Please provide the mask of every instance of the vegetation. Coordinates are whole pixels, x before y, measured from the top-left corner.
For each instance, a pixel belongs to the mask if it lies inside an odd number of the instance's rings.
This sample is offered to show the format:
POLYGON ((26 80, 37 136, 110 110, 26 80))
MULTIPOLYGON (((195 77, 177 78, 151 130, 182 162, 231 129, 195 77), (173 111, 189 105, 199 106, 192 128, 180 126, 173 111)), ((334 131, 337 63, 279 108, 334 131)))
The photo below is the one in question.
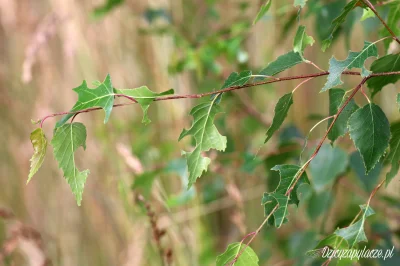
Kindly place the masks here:
MULTIPOLYGON (((371 1, 367 0, 337 1, 297 1, 283 4, 268 0, 262 2, 258 12, 251 17, 234 22, 226 29, 206 33, 194 40, 186 35, 185 29, 173 23, 165 10, 147 10, 145 14, 151 27, 141 33, 154 37, 170 36, 181 51, 171 62, 168 69, 172 76, 195 70, 193 77, 202 89, 194 93, 178 94, 172 89, 150 89, 146 86, 124 89, 108 74, 103 81, 94 81, 91 89, 85 80, 75 89, 77 101, 69 111, 49 114, 32 123, 38 126, 30 135, 34 151, 28 178, 29 185, 40 181, 41 169, 50 143, 56 161, 75 198, 77 205, 84 205, 87 191, 95 188, 85 186, 92 175, 88 170, 79 170, 85 163, 77 152, 80 147, 86 150, 88 133, 84 122, 76 122, 80 114, 104 110, 104 124, 114 120, 116 109, 129 109, 131 105, 139 105, 143 113, 140 126, 128 128, 121 125, 121 130, 136 130, 146 135, 138 141, 133 141, 131 152, 137 151, 143 155, 153 146, 162 151, 162 146, 153 145, 149 132, 160 131, 160 136, 168 131, 162 126, 169 121, 167 112, 160 106, 161 117, 154 126, 151 109, 158 101, 199 100, 189 113, 192 117, 191 126, 183 126, 177 141, 192 140, 182 144, 181 158, 170 159, 180 150, 173 144, 159 158, 160 165, 125 155, 136 173, 132 183, 128 185, 120 183, 119 192, 124 201, 126 212, 140 213, 149 219, 155 251, 159 258, 149 256, 145 265, 273 265, 278 258, 288 265, 396 265, 400 258, 399 247, 394 245, 399 239, 399 198, 396 178, 400 165, 400 93, 398 88, 388 103, 382 104, 376 99, 391 86, 396 87, 400 76, 400 1, 371 1), (199 234, 206 234, 200 256, 185 256, 183 251, 168 245, 165 236, 173 233, 161 225, 158 216, 175 208, 184 208, 195 201, 214 202, 220 199, 223 191, 228 192, 228 202, 233 202, 235 216, 230 217, 237 230, 230 244, 224 242, 224 251, 211 245, 206 241, 218 241, 209 229, 201 227, 199 234), (286 23, 280 29, 281 35, 293 40, 291 48, 285 51, 258 71, 250 68, 241 46, 253 28, 261 24, 271 13, 286 23), (394 254, 389 260, 360 258, 342 259, 322 257, 326 246, 332 250, 393 249, 394 254), (283 90, 289 81, 298 83, 276 101, 263 100, 265 95, 252 94, 258 104, 274 103, 269 121, 246 93, 261 86, 283 90), (161 189, 161 208, 155 212, 152 205, 157 203, 153 192, 159 178, 176 172, 181 180, 182 191, 177 196, 169 190, 161 189), (311 93, 309 88, 318 78, 324 81, 318 85, 321 96, 327 98, 328 104, 308 103, 308 109, 319 113, 292 112, 298 99, 306 101, 311 93), (363 44, 351 31, 358 20, 375 23, 363 44), (347 56, 338 55, 331 50, 335 42, 342 37, 347 38, 347 45, 361 47, 347 52, 347 56), (321 68, 311 55, 331 54, 328 70, 321 68), (228 75, 223 75, 218 62, 221 57, 236 70, 228 75), (201 81, 209 79, 217 82, 220 76, 228 76, 217 90, 201 81), (267 191, 256 195, 245 195, 250 183, 267 191), (291 76, 290 71, 301 65, 310 72, 291 76), (317 22, 314 36, 306 25, 311 17, 317 22), (133 210, 128 195, 134 195, 137 203, 144 208, 133 210), (51 118, 60 118, 55 124, 52 132, 45 129, 51 118), (258 198, 261 207, 253 201, 244 204, 244 196, 258 198), (285 120, 306 121, 300 129, 285 120), (238 103, 247 115, 236 118, 238 103), (166 21, 166 25, 151 24, 159 18, 166 21), (253 219, 254 212, 263 213, 265 218, 253 219), (395 110, 396 114, 388 116, 386 110, 395 110), (385 189, 396 193, 377 194, 385 189), (268 250, 277 250, 282 254, 276 255, 268 250), (255 239, 260 239, 258 245, 253 246, 255 239)), ((125 6, 124 1, 109 1, 102 7, 96 8, 93 14, 98 19, 106 19, 110 12, 125 6)), ((106 139, 110 137, 117 124, 113 124, 104 134, 106 139)), ((249 3, 242 2, 239 9, 244 14, 249 7, 249 3)), ((215 11, 215 2, 210 0, 206 7, 215 11)), ((231 223, 226 218, 221 223, 231 223)))

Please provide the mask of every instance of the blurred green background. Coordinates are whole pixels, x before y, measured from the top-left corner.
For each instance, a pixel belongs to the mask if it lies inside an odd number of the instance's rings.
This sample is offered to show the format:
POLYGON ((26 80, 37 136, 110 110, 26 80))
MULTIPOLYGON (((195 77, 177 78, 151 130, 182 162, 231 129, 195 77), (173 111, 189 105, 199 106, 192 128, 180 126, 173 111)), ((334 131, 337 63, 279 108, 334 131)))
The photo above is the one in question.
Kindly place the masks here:
MULTIPOLYGON (((224 95, 221 105, 225 113, 217 116, 216 124, 220 132, 228 137, 228 149, 223 153, 210 151, 211 166, 191 190, 186 190, 187 174, 181 150, 192 150, 190 138, 177 142, 181 129, 189 126, 192 120, 188 113, 193 106, 206 99, 184 99, 153 103, 149 112, 152 123, 145 127, 141 122, 142 113, 138 105, 115 108, 108 123, 103 123, 103 111, 81 114, 75 120, 86 123, 88 134, 86 151, 77 151, 78 167, 90 170, 81 207, 76 206, 76 202, 55 161, 50 146, 45 163, 30 183, 26 185, 32 149, 28 134, 36 127, 29 122, 52 113, 68 111, 78 98, 73 91, 84 79, 88 81, 103 80, 109 72, 116 88, 133 88, 145 85, 157 93, 174 87, 176 94, 191 94, 219 89, 232 71, 261 69, 278 56, 291 50, 295 31, 300 23, 307 26, 307 32, 317 40, 315 46, 306 50, 306 58, 325 69, 332 54, 343 60, 349 50, 360 50, 364 40, 373 41, 378 39, 379 20, 372 18, 360 23, 361 10, 353 12, 342 28, 331 49, 324 53, 319 49, 321 42, 329 33, 330 22, 337 16, 346 1, 310 1, 297 20, 298 10, 293 7, 293 1, 273 1, 271 10, 256 25, 252 24, 262 1, 226 0, 136 0, 114 1, 12 0, 1 0, 0 5, 0 134, 0 208, 12 211, 16 217, 12 219, 0 219, 0 245, 4 248, 16 228, 22 224, 34 228, 42 236, 42 247, 37 249, 31 236, 20 236, 13 249, 0 264, 9 265, 41 265, 46 257, 55 265, 161 265, 148 217, 142 205, 135 201, 135 195, 142 194, 157 216, 157 225, 168 233, 160 241, 166 250, 171 248, 173 265, 214 265, 216 257, 232 242, 240 241, 244 235, 256 229, 265 217, 260 202, 263 192, 273 190, 278 173, 268 170, 276 164, 296 162, 304 137, 315 123, 328 114, 328 93, 318 93, 325 81, 324 77, 315 79, 295 91, 294 104, 283 128, 267 145, 263 145, 265 132, 272 120, 274 106, 280 96, 292 90, 300 81, 290 81, 245 89, 224 95)), ((373 180, 363 181, 354 170, 329 189, 333 193, 315 194, 312 203, 291 211, 290 222, 280 229, 266 228, 251 245, 260 257, 260 265, 308 265, 314 262, 303 254, 313 247, 318 239, 352 220, 376 183, 380 169, 373 180)), ((378 214, 369 223, 367 230, 370 246, 399 245, 399 181, 398 176, 372 205, 378 214)), ((392 122, 399 118, 397 107, 392 103, 397 91, 395 86, 390 85, 374 98, 392 122)), ((279 76, 296 75, 319 72, 310 65, 301 65, 285 72, 279 76)), ((312 134, 308 146, 311 151, 326 128, 320 125, 312 134)), ((43 126, 50 139, 56 118, 50 118, 43 126)), ((359 265, 400 265, 398 261, 384 262, 365 261, 359 265)), ((355 150, 346 136, 338 143, 350 153, 355 150)), ((348 89, 357 84, 358 77, 344 77, 348 89)), ((349 168, 356 169, 360 158, 350 157, 349 168)), ((365 98, 357 96, 355 101, 365 105, 365 98)))

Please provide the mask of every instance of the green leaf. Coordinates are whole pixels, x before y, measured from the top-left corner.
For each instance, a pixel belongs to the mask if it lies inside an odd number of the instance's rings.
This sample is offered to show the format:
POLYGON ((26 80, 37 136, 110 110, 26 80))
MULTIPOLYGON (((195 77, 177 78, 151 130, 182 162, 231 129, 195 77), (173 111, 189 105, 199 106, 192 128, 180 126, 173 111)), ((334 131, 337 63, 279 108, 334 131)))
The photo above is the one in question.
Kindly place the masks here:
POLYGON ((306 4, 307 0, 295 0, 294 3, 294 5, 295 7, 300 6, 301 8, 305 8, 304 7, 306 4))
POLYGON ((323 253, 324 249, 327 247, 331 249, 336 250, 340 249, 341 250, 348 249, 349 245, 347 241, 347 240, 340 236, 333 234, 331 234, 325 238, 320 241, 314 249, 307 252, 306 255, 312 257, 320 257, 323 253))
POLYGON ((397 105, 398 103, 399 113, 400 111, 400 93, 398 94, 397 95, 397 105))
MULTIPOLYGON (((387 18, 387 24, 389 28, 393 31, 396 36, 400 36, 400 28, 398 24, 400 20, 400 1, 395 1, 393 2, 388 4, 387 7, 389 11, 387 18)), ((380 35, 382 38, 391 36, 390 32, 384 27, 383 26, 380 32, 380 35)), ((386 49, 388 49, 390 44, 393 40, 392 38, 389 38, 383 41, 386 49)))
POLYGON ((334 199, 334 195, 330 190, 328 187, 328 189, 316 192, 317 191, 313 191, 307 203, 307 214, 310 220, 310 221, 314 221, 321 215, 327 212, 329 209, 334 199))
POLYGON ((390 151, 388 155, 386 160, 391 164, 391 170, 387 173, 386 178, 386 186, 390 183, 393 178, 397 175, 400 165, 400 122, 395 122, 397 123, 392 124, 390 128, 391 134, 391 138, 389 146, 390 146, 390 151))
POLYGON ((234 264, 236 266, 258 266, 259 259, 258 259, 257 255, 254 251, 250 246, 246 247, 247 246, 241 243, 237 242, 229 245, 225 252, 217 257, 216 262, 216 266, 224 266, 228 264, 233 261, 238 254, 244 249, 243 253, 239 256, 237 260, 234 264))
POLYGON ((322 46, 322 51, 325 51, 331 45, 333 37, 334 34, 345 21, 347 16, 357 5, 359 1, 360 0, 354 0, 350 2, 343 8, 343 9, 341 13, 337 18, 332 21, 332 25, 333 27, 329 37, 323 41, 322 46))
MULTIPOLYGON (((357 110, 359 109, 358 105, 355 102, 353 98, 343 110, 336 120, 335 124, 332 127, 328 134, 328 138, 332 143, 338 138, 346 134, 348 131, 347 125, 349 117, 357 110)), ((344 97, 346 92, 342 89, 329 89, 329 116, 332 116, 336 114, 341 106, 343 105, 346 100, 344 97)), ((328 129, 333 121, 333 118, 328 120, 328 125, 327 127, 328 129)))
POLYGON ((372 192, 376 185, 382 170, 382 163, 378 162, 376 166, 367 174, 365 174, 366 170, 361 156, 359 152, 355 150, 350 156, 350 165, 352 169, 363 185, 364 189, 368 192, 372 192))
POLYGON ((309 184, 308 177, 304 171, 296 184, 293 188, 291 192, 287 196, 286 194, 291 188, 297 177, 301 168, 295 165, 277 165, 270 170, 279 171, 280 175, 280 181, 277 187, 273 192, 269 193, 264 193, 262 200, 262 205, 264 205, 264 210, 265 216, 268 216, 277 205, 279 205, 277 209, 269 219, 268 223, 278 228, 284 223, 287 222, 288 208, 288 204, 293 204, 298 205, 299 201, 298 197, 297 190, 301 185, 305 184, 309 184))
POLYGON ((86 130, 85 126, 81 123, 68 123, 56 129, 55 134, 51 142, 53 149, 55 158, 58 162, 59 168, 63 169, 64 176, 70 186, 72 191, 75 196, 78 206, 81 204, 83 191, 86 180, 90 170, 87 170, 80 172, 75 165, 75 161, 74 152, 81 146, 86 150, 86 130))
POLYGON ((400 93, 398 93, 397 96, 397 102, 399 111, 400 113, 400 93))
POLYGON ((231 73, 230 75, 225 81, 221 89, 223 89, 235 86, 242 86, 248 82, 248 81, 252 76, 252 72, 250 71, 243 71, 239 73, 235 72, 231 73))
POLYGON ((364 7, 362 16, 360 20, 361 21, 363 21, 369 18, 371 18, 375 17, 375 15, 373 11, 369 8, 365 8, 364 7))
POLYGON ((360 207, 362 211, 362 215, 360 219, 360 220, 349 226, 341 229, 337 229, 334 233, 334 234, 343 238, 348 241, 349 247, 349 248, 353 248, 354 246, 360 242, 368 242, 367 238, 364 231, 364 226, 366 218, 374 214, 376 214, 375 213, 371 207, 367 205, 360 205, 360 207))
MULTIPOLYGON (((259 74, 259 75, 272 76, 273 76, 298 64, 304 62, 303 58, 302 57, 299 53, 292 51, 288 53, 280 56, 274 61, 268 64, 268 66, 261 70, 259 74)), ((254 80, 261 80, 264 78, 258 78, 254 80)))
POLYGON ((202 156, 202 152, 205 152, 211 149, 215 149, 219 151, 224 151, 226 147, 227 138, 219 133, 213 122, 216 114, 222 111, 216 101, 219 97, 217 96, 211 101, 200 104, 193 108, 190 113, 193 117, 194 121, 190 129, 183 129, 179 137, 179 141, 186 136, 193 135, 196 142, 196 146, 192 152, 186 152, 182 151, 182 155, 186 156, 189 174, 189 178, 188 189, 195 183, 196 179, 202 175, 203 171, 207 171, 208 166, 210 163, 210 158, 202 156))
POLYGON ((253 25, 257 23, 268 11, 269 10, 272 3, 272 1, 271 0, 267 0, 261 7, 256 17, 253 22, 253 25))
MULTIPOLYGON (((82 84, 78 87, 73 89, 78 95, 78 100, 70 111, 70 112, 74 112, 94 107, 99 107, 103 108, 105 112, 105 116, 104 123, 108 121, 113 107, 114 101, 114 96, 113 87, 111 81, 110 75, 107 75, 103 83, 96 88, 92 89, 88 88, 86 81, 84 80, 82 84)), ((57 122, 56 127, 57 128, 65 124, 74 114, 69 114, 64 116, 61 120, 57 122)))
POLYGON ((32 132, 30 136, 30 139, 33 146, 34 152, 31 159, 30 158, 31 163, 30 170, 27 182, 28 183, 36 172, 38 171, 42 164, 44 160, 46 154, 47 146, 47 139, 42 128, 38 128, 32 132))
POLYGON ((144 197, 148 198, 150 195, 153 183, 156 178, 157 178, 161 171, 161 169, 153 171, 145 172, 136 176, 133 183, 131 187, 134 190, 141 190, 142 193, 144 197))
POLYGON ((142 122, 146 125, 150 123, 151 121, 148 117, 148 109, 150 105, 154 100, 156 98, 161 96, 170 95, 174 93, 174 90, 172 89, 159 93, 154 92, 150 90, 146 86, 142 86, 142 87, 131 89, 115 89, 115 93, 117 94, 121 94, 129 96, 134 98, 138 103, 141 107, 143 112, 143 117, 142 122))
POLYGON ((329 69, 329 73, 327 81, 321 92, 325 91, 332 88, 344 84, 341 80, 341 76, 344 71, 349 70, 353 68, 362 68, 362 76, 365 77, 369 75, 370 73, 364 66, 365 61, 370 57, 376 57, 378 56, 376 44, 365 41, 363 49, 359 52, 354 52, 350 51, 348 56, 345 60, 341 61, 336 60, 334 57, 331 58, 329 63, 330 65, 329 69))
MULTIPOLYGON (((374 73, 390 72, 395 71, 400 71, 400 53, 396 54, 390 54, 382 57, 374 61, 371 65, 371 71, 374 73)), ((392 75, 388 76, 380 76, 371 78, 367 81, 367 85, 369 88, 372 97, 373 97, 387 85, 396 83, 400 79, 400 75, 392 75)))
POLYGON ((310 45, 311 46, 315 43, 314 38, 306 34, 305 29, 307 28, 304 26, 299 26, 299 27, 296 33, 293 45, 294 49, 292 50, 297 53, 299 53, 304 59, 304 51, 306 47, 306 46, 310 45))
POLYGON ((348 164, 348 157, 346 152, 341 149, 337 147, 333 147, 328 144, 322 146, 317 155, 310 163, 309 167, 312 178, 312 185, 316 191, 321 191, 325 188, 333 183, 336 177, 345 172, 348 164))
POLYGON ((373 169, 384 153, 389 144, 390 130, 389 122, 381 108, 373 103, 369 103, 352 114, 348 122, 349 132, 350 130, 350 136, 361 155, 366 169, 366 175, 373 169))
POLYGON ((265 144, 280 127, 284 121, 287 115, 291 105, 293 104, 293 92, 286 94, 280 98, 274 110, 274 116, 273 121, 271 125, 268 129, 266 134, 267 136, 264 142, 265 144))
POLYGON ((105 0, 106 2, 102 5, 95 8, 93 12, 93 16, 96 18, 102 17, 118 6, 124 2, 124 0, 105 0))

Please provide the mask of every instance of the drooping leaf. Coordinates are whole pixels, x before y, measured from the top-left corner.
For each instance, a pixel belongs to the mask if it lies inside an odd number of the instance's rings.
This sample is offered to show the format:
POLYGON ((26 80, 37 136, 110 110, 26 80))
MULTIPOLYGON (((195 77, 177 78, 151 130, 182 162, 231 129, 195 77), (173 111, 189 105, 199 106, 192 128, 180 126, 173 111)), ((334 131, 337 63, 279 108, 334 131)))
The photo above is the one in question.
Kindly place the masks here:
POLYGON ((77 149, 81 146, 86 150, 86 127, 81 123, 77 123, 75 122, 66 124, 56 129, 54 136, 51 142, 53 149, 55 158, 58 162, 59 168, 63 170, 64 176, 70 186, 72 191, 75 196, 78 206, 81 204, 84 187, 89 171, 87 170, 80 172, 77 168, 75 164, 75 158, 74 154, 77 149))
POLYGON ((386 178, 386 186, 390 183, 392 179, 396 176, 399 170, 400 166, 400 122, 395 122, 397 123, 392 124, 390 128, 391 133, 390 148, 389 154, 387 155, 387 159, 391 165, 391 170, 387 173, 386 178))
POLYGON ((154 92, 150 90, 149 90, 147 86, 143 86, 138 88, 132 89, 116 89, 115 92, 117 94, 121 94, 129 96, 135 99, 141 107, 143 112, 143 116, 142 123, 146 124, 146 125, 150 123, 151 121, 148 117, 148 109, 151 103, 157 97, 174 94, 174 90, 172 89, 159 93, 154 92))
POLYGON ((259 264, 259 259, 257 255, 254 251, 250 246, 246 247, 246 245, 239 242, 238 242, 230 244, 227 248, 226 251, 217 257, 216 262, 216 266, 223 266, 227 265, 232 262, 239 253, 245 248, 245 249, 234 264, 236 266, 258 266, 259 264))
POLYGON ((348 241, 349 247, 350 248, 352 248, 357 244, 361 242, 368 242, 367 238, 364 231, 364 226, 366 218, 374 214, 376 214, 375 213, 371 207, 367 205, 360 205, 362 212, 361 218, 356 222, 353 224, 349 226, 344 228, 338 229, 334 232, 334 234, 343 238, 348 241))
POLYGON ((334 181, 340 174, 344 173, 347 167, 348 163, 348 158, 347 153, 338 147, 333 147, 328 144, 322 146, 317 155, 310 163, 309 167, 310 173, 312 177, 312 185, 316 191, 322 191, 327 186, 331 185, 334 181))
MULTIPOLYGON (((259 74, 259 75, 272 76, 273 76, 298 64, 304 62, 303 58, 302 57, 299 53, 292 51, 288 53, 280 56, 274 61, 268 64, 268 66, 261 70, 259 74)), ((261 80, 264 78, 257 78, 254 80, 261 80)))
POLYGON ((363 49, 359 52, 354 52, 350 51, 348 56, 344 61, 339 61, 332 57, 329 62, 330 66, 329 67, 329 73, 326 84, 321 91, 322 92, 343 84, 341 80, 341 76, 344 71, 349 70, 353 68, 362 68, 362 77, 368 76, 370 73, 364 66, 365 61, 370 57, 376 57, 378 56, 376 44, 365 41, 363 49))
POLYGON ((189 180, 188 179, 188 172, 187 167, 186 160, 182 158, 174 160, 169 163, 165 169, 166 173, 175 173, 179 175, 181 182, 182 189, 178 194, 169 196, 166 202, 167 206, 171 208, 179 206, 186 204, 196 196, 196 190, 193 186, 189 190, 187 189, 189 180))
POLYGON ((305 29, 307 28, 304 26, 299 26, 299 27, 296 33, 293 45, 294 49, 292 50, 296 53, 299 53, 304 59, 304 51, 306 47, 306 46, 310 45, 311 46, 315 43, 314 38, 306 34, 305 29))
MULTIPOLYGON (((343 110, 336 120, 335 124, 332 127, 328 134, 328 138, 332 143, 338 138, 344 135, 348 132, 347 123, 350 116, 359 108, 353 99, 348 103, 348 104, 343 110)), ((329 116, 332 116, 336 114, 341 106, 343 105, 346 99, 344 97, 346 92, 342 89, 329 89, 329 116)), ((328 124, 327 128, 329 128, 333 120, 333 118, 328 119, 328 124)))
POLYGON ((305 8, 304 7, 306 4, 307 0, 295 0, 294 3, 294 5, 295 7, 300 6, 301 8, 305 8))
POLYGON ((196 145, 193 151, 189 152, 181 152, 186 157, 189 174, 189 180, 188 189, 192 186, 198 177, 202 175, 203 171, 206 171, 210 162, 210 158, 202 156, 202 152, 205 152, 211 149, 215 149, 219 151, 224 151, 226 147, 227 138, 219 133, 213 122, 216 114, 222 111, 216 101, 219 97, 217 96, 211 101, 200 104, 193 108, 190 113, 194 119, 193 123, 190 129, 183 129, 179 137, 179 140, 189 135, 193 135, 196 142, 196 145))
POLYGON ((250 71, 243 71, 239 73, 235 72, 231 73, 230 75, 225 81, 221 89, 230 88, 228 87, 237 86, 241 86, 247 83, 250 78, 251 78, 252 74, 252 72, 250 71))
MULTIPOLYGON (((398 36, 400 35, 400 29, 399 25, 400 19, 400 1, 395 1, 387 4, 389 12, 387 16, 387 23, 388 27, 392 30, 395 35, 398 36)), ((382 38, 391 36, 390 32, 384 27, 380 30, 380 35, 382 38)), ((388 49, 390 44, 393 40, 392 38, 387 38, 389 39, 384 40, 384 43, 386 50, 388 49)))
MULTIPOLYGON (((396 71, 400 71, 400 53, 396 54, 390 54, 382 57, 374 61, 371 65, 371 71, 374 73, 379 73, 396 71)), ((391 75, 387 76, 379 76, 371 78, 367 81, 367 85, 369 88, 372 97, 373 97, 387 85, 396 83, 400 79, 400 75, 391 75)))
POLYGON ((356 173, 356 175, 359 179, 363 185, 365 190, 368 192, 370 192, 374 189, 376 185, 383 167, 381 162, 378 162, 376 166, 367 174, 365 174, 366 170, 361 156, 359 152, 355 150, 350 156, 350 166, 352 170, 356 173))
POLYGON ((30 139, 33 146, 34 152, 31 159, 30 158, 31 163, 30 170, 27 182, 28 183, 36 172, 38 171, 42 164, 44 160, 46 154, 47 148, 47 139, 42 128, 38 128, 32 132, 30 136, 30 139))
MULTIPOLYGON (((111 81, 110 75, 107 75, 103 83, 100 84, 97 88, 93 89, 88 88, 86 81, 84 80, 82 84, 78 87, 73 89, 78 95, 78 100, 70 111, 70 112, 74 112, 94 107, 99 107, 103 108, 105 112, 105 116, 104 123, 108 121, 113 107, 114 101, 114 96, 113 87, 111 81)), ((65 124, 74 114, 69 114, 64 116, 61 120, 57 122, 56 127, 57 128, 65 124)))
POLYGON ((265 144, 280 127, 284 121, 287 115, 291 105, 293 104, 293 92, 286 94, 280 98, 274 110, 274 116, 273 121, 271 125, 268 129, 266 134, 267 136, 264 142, 265 144))
POLYGON ((360 0, 353 0, 347 4, 343 9, 341 13, 337 18, 332 21, 332 25, 333 27, 331 32, 328 38, 325 39, 322 44, 322 51, 324 51, 328 48, 329 48, 331 44, 335 33, 344 22, 345 22, 346 18, 351 11, 356 7, 359 1, 360 0))
POLYGON ((300 172, 300 167, 296 165, 277 165, 270 170, 279 171, 280 175, 280 181, 277 187, 273 192, 269 193, 264 193, 262 200, 262 205, 264 205, 264 210, 265 216, 268 216, 277 205, 278 207, 268 220, 268 223, 278 228, 284 223, 287 222, 288 210, 288 205, 293 204, 298 205, 299 201, 297 191, 298 187, 304 184, 309 184, 308 178, 305 172, 302 173, 301 177, 298 178, 298 181, 292 189, 292 187, 296 179, 300 172), (290 193, 287 195, 285 194, 290 193))
POLYGON ((102 17, 118 6, 124 2, 124 0, 103 0, 106 2, 100 6, 96 7, 93 12, 93 16, 96 18, 102 17))
POLYGON ((319 242, 314 249, 307 252, 306 255, 312 257, 319 257, 323 254, 324 248, 327 248, 335 250, 341 250, 348 249, 349 245, 347 241, 347 240, 340 236, 335 234, 331 234, 319 242))
POLYGON ((348 124, 350 136, 361 155, 366 169, 366 175, 373 169, 384 153, 389 144, 390 130, 389 122, 381 108, 371 102, 353 113, 349 119, 348 124))
POLYGON ((253 22, 253 25, 257 23, 268 11, 269 10, 272 3, 272 0, 266 0, 264 4, 261 7, 258 13, 257 14, 257 15, 253 22))

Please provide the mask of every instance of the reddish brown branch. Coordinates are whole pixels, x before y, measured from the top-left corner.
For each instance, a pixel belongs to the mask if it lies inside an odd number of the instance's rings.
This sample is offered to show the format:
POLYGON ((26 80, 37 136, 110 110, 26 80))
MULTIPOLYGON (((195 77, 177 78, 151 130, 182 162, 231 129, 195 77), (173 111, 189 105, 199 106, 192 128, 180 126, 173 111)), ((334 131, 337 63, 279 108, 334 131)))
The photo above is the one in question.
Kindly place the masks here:
POLYGON ((362 0, 362 2, 370 8, 376 16, 381 22, 391 35, 395 41, 399 44, 400 44, 400 40, 398 39, 396 35, 393 31, 386 23, 381 16, 380 16, 375 8, 369 0, 362 0))
MULTIPOLYGON (((325 76, 330 73, 326 71, 322 72, 313 74, 294 76, 278 78, 273 78, 275 79, 259 82, 246 84, 242 86, 234 86, 224 89, 206 93, 185 95, 176 95, 156 98, 154 101, 160 101, 177 99, 198 98, 209 96, 214 94, 227 92, 241 89, 251 87, 274 83, 284 81, 313 78, 316 77, 325 76)), ((40 122, 40 127, 42 127, 45 120, 49 118, 58 116, 62 115, 73 114, 78 114, 99 110, 103 109, 100 107, 95 107, 73 112, 63 112, 51 114, 46 116, 39 120, 40 122)), ((137 102, 134 98, 129 96, 117 94, 116 96, 128 98, 132 103, 114 104, 113 107, 118 107, 133 104, 137 102)), ((395 72, 373 73, 369 77, 385 76, 392 75, 399 75, 400 71, 395 72)), ((358 76, 361 74, 358 72, 349 71, 345 71, 341 74, 346 75, 353 75, 358 76)))

